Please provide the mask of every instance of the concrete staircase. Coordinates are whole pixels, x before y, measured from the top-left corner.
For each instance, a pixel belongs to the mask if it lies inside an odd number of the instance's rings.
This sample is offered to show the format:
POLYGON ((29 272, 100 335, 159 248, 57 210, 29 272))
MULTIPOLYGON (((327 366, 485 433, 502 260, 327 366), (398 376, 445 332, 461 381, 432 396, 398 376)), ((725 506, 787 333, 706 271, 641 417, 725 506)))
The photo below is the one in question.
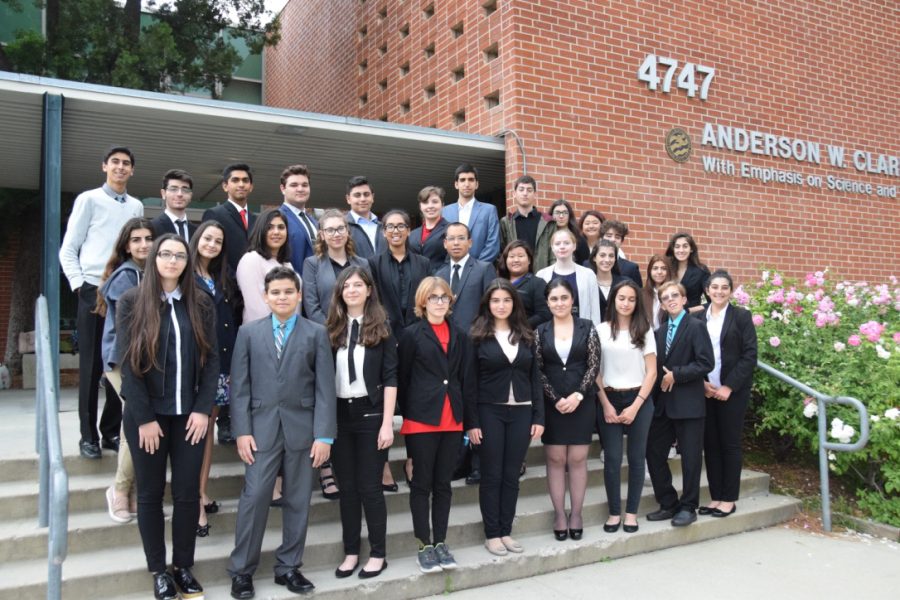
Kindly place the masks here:
MULTIPOLYGON (((388 569, 379 577, 364 583, 356 577, 339 580, 332 573, 343 557, 337 502, 326 501, 317 491, 313 497, 303 573, 316 584, 316 597, 353 598, 373 594, 393 600, 420 597, 484 585, 675 546, 773 525, 789 518, 798 510, 799 502, 791 498, 769 494, 769 475, 745 470, 742 474, 742 496, 735 514, 725 519, 702 517, 688 528, 674 529, 667 523, 650 523, 641 517, 640 532, 607 534, 601 529, 608 513, 597 444, 592 448, 583 540, 557 542, 551 534, 553 513, 547 494, 541 444, 533 444, 528 453, 528 471, 521 481, 520 499, 513 534, 527 549, 524 554, 494 557, 483 548, 483 534, 476 487, 455 482, 448 541, 460 566, 454 573, 422 575, 415 564, 415 543, 408 507, 408 488, 402 481, 402 463, 406 455, 401 435, 389 453, 392 468, 401 485, 398 493, 386 493, 388 512, 388 569)), ((64 598, 152 598, 152 580, 147 572, 136 522, 117 524, 108 519, 104 494, 115 471, 115 455, 106 451, 101 461, 86 461, 73 454, 65 458, 70 484, 68 555, 63 568, 64 598)), ((37 458, 0 459, 0 600, 46 598, 47 530, 37 528, 37 458)), ((229 598, 230 581, 224 569, 232 547, 238 497, 244 474, 233 447, 216 445, 209 491, 221 506, 219 514, 210 515, 211 536, 198 539, 194 573, 205 586, 207 599, 229 598)), ((263 548, 263 561, 255 577, 257 598, 290 598, 297 597, 272 581, 272 552, 280 542, 281 510, 272 508, 263 548)), ((650 486, 645 486, 639 514, 657 509, 650 486)), ((680 488, 680 463, 672 460, 676 488, 680 488)), ((703 500, 708 498, 704 479, 703 500)))

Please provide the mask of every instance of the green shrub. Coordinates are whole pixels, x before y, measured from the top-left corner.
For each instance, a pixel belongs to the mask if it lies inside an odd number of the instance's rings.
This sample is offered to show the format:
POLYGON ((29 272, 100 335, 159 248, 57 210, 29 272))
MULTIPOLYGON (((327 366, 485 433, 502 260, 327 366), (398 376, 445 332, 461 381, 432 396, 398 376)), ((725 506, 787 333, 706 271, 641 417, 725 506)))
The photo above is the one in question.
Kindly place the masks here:
MULTIPOLYGON (((865 449, 855 452, 829 452, 829 468, 856 486, 859 507, 878 520, 900 527, 900 358, 900 287, 895 276, 887 284, 871 285, 865 282, 831 282, 823 272, 811 273, 802 281, 789 280, 773 271, 763 271, 759 281, 736 289, 735 299, 752 311, 759 342, 759 359, 827 395, 856 397, 866 406, 869 414, 870 437, 865 449)), ((817 452, 817 405, 813 399, 759 370, 754 379, 754 388, 763 399, 758 411, 761 418, 757 429, 789 436, 800 449, 817 452)), ((858 438, 858 417, 854 408, 836 405, 828 405, 829 442, 851 442, 858 438)))

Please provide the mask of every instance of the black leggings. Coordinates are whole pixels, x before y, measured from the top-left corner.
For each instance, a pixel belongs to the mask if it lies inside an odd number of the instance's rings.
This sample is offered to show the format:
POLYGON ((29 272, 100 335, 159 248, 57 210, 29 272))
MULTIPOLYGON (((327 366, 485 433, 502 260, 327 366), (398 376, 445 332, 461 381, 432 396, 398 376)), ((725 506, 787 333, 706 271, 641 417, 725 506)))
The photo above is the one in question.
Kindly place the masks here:
POLYGON ((184 568, 193 566, 197 524, 199 517, 199 476, 205 446, 202 442, 194 445, 185 440, 188 415, 155 415, 163 433, 158 450, 152 455, 139 447, 138 426, 126 403, 123 419, 124 429, 134 465, 138 504, 138 525, 149 570, 154 573, 166 570, 165 524, 162 504, 166 483, 167 464, 171 461, 171 493, 173 501, 172 531, 173 551, 172 563, 175 567, 184 568))
POLYGON ((409 499, 413 522, 415 537, 424 545, 445 542, 452 496, 451 482, 462 442, 462 431, 411 434, 406 436, 406 444, 408 455, 413 460, 413 477, 410 483, 410 494, 409 499), (429 511, 431 515, 431 526, 429 526, 429 511))
MULTIPOLYGON (((645 458, 648 434, 654 411, 653 398, 647 398, 641 406, 634 420, 630 425, 610 424, 605 422, 602 409, 598 410, 598 427, 605 455, 604 466, 604 480, 610 516, 621 515, 621 470, 623 455, 623 437, 627 432, 628 484, 626 513, 633 514, 637 513, 642 493, 645 474, 645 458)), ((607 397, 618 414, 633 403, 639 390, 627 392, 607 392, 607 397)))

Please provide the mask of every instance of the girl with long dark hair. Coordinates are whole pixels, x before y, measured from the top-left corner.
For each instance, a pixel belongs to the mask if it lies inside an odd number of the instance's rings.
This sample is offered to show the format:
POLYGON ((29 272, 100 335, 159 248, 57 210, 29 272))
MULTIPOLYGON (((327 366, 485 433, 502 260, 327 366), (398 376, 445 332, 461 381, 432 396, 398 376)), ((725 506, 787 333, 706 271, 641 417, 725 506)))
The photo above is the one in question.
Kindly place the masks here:
POLYGON ((678 232, 672 236, 665 253, 670 261, 672 280, 680 284, 685 288, 687 299, 686 309, 692 314, 703 310, 701 305, 702 299, 709 277, 709 268, 700 261, 698 247, 692 236, 685 232, 678 232))
POLYGON ((284 266, 293 269, 290 260, 287 226, 284 216, 278 209, 270 209, 259 215, 249 236, 247 251, 239 261, 236 271, 236 279, 242 294, 244 305, 242 322, 247 323, 267 316, 272 312, 264 301, 265 283, 265 276, 273 267, 284 266))

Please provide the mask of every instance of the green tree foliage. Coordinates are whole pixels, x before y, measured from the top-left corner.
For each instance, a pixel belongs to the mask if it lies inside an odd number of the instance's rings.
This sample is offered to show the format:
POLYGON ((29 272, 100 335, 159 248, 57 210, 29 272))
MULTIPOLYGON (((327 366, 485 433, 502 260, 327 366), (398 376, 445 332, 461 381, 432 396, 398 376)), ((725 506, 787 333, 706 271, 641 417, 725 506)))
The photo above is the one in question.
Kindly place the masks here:
MULTIPOLYGON (((16 72, 123 87, 175 93, 202 89, 217 97, 243 59, 226 37, 243 38, 251 52, 260 52, 266 45, 276 45, 280 38, 280 24, 277 18, 266 24, 267 12, 263 0, 174 0, 166 3, 148 2, 147 6, 155 12, 153 22, 141 27, 140 0, 127 0, 122 6, 114 0, 30 0, 46 9, 47 36, 37 31, 21 31, 5 49, 5 59, 16 72)), ((20 9, 24 0, 0 0, 14 10, 20 9)))

